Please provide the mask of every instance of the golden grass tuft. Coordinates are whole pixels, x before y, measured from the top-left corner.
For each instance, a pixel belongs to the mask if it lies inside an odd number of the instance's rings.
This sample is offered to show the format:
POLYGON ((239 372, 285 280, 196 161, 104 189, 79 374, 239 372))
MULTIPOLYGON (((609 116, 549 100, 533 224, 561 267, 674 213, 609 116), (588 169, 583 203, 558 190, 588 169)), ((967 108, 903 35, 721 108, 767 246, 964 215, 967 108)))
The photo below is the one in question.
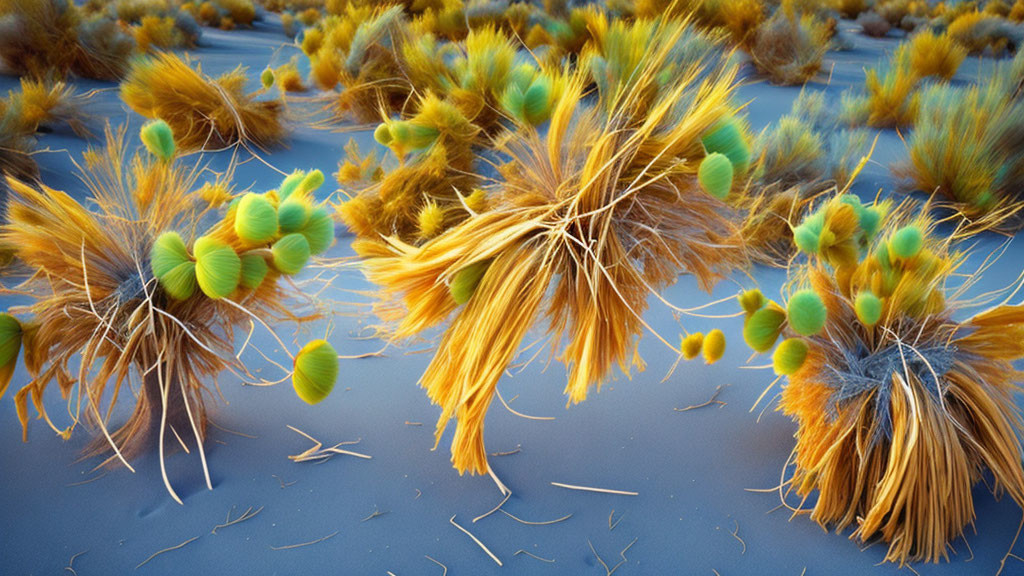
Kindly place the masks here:
POLYGON ((556 344, 568 338, 560 356, 570 371, 566 389, 570 404, 585 400, 589 390, 607 380, 616 365, 625 371, 642 366, 635 345, 645 326, 641 318, 650 293, 673 283, 680 272, 693 274, 704 289, 747 261, 729 206, 702 192, 696 182, 698 159, 704 155, 701 136, 737 110, 729 101, 735 85, 735 70, 701 81, 694 65, 659 87, 659 74, 686 28, 676 26, 667 35, 659 28, 631 82, 618 91, 602 96, 616 101, 587 104, 580 98, 588 81, 585 69, 570 72, 544 134, 526 126, 499 140, 498 152, 509 160, 502 167, 503 182, 488 196, 489 211, 471 217, 417 247, 393 237, 384 243, 360 241, 368 277, 382 288, 377 310, 396 338, 407 338, 450 319, 435 355, 420 383, 441 410, 435 437, 439 443, 450 417, 458 420, 452 447, 452 463, 461 472, 488 473, 483 437, 484 420, 499 379, 517 354, 527 330, 545 320, 556 344), (465 270, 483 274, 467 293, 465 270), (455 292, 469 301, 457 306, 455 292))
POLYGON ((784 85, 803 84, 815 76, 821 67, 823 59, 829 45, 829 33, 823 22, 810 14, 800 16, 780 9, 759 27, 750 48, 752 62, 759 72, 765 75, 774 83, 784 85))
POLYGON ((104 80, 117 80, 125 73, 134 46, 131 38, 124 33, 113 20, 103 17, 86 17, 71 0, 0 0, 0 59, 17 74, 30 76, 39 79, 62 79, 70 74, 104 80))
MULTIPOLYGON (((825 258, 828 247, 791 267, 787 294, 810 288, 823 300, 827 312, 825 328, 816 335, 802 337, 809 350, 801 365, 788 366, 779 409, 797 421, 796 446, 786 465, 787 478, 779 489, 800 499, 795 509, 830 530, 853 528, 851 538, 864 543, 880 540, 888 546, 884 560, 904 565, 912 561, 935 562, 947 558, 952 544, 974 520, 973 486, 990 473, 994 493, 1008 493, 1019 506, 1024 504, 1024 471, 1021 466, 1020 411, 1012 399, 1020 376, 1012 364, 1024 356, 1024 307, 999 305, 960 321, 961 296, 976 278, 948 287, 965 257, 951 248, 950 238, 936 235, 923 207, 864 206, 848 197, 835 197, 825 211, 808 217, 804 224, 838 233, 868 208, 889 213, 877 233, 852 236, 852 258, 825 258), (877 323, 861 323, 854 304, 865 292, 882 304, 877 323)), ((781 337, 798 336, 786 326, 781 337)))
POLYGON ((910 67, 918 77, 923 78, 932 76, 946 80, 950 80, 956 73, 960 65, 967 55, 966 50, 953 41, 949 35, 937 35, 930 31, 924 31, 913 36, 910 42, 910 67))
POLYGON ((919 106, 919 95, 917 90, 920 78, 912 64, 912 56, 907 44, 899 46, 889 62, 881 69, 871 68, 866 71, 865 89, 867 93, 865 106, 866 118, 859 119, 866 125, 878 128, 898 128, 912 125, 917 117, 919 106))
POLYGON ((135 63, 121 87, 121 98, 135 111, 145 117, 162 119, 172 127, 177 145, 187 150, 206 150, 241 144, 253 144, 263 149, 282 141, 285 133, 283 122, 284 107, 279 99, 256 99, 255 94, 245 93, 246 71, 240 67, 215 79, 204 76, 197 65, 194 69, 188 62, 173 54, 163 53, 135 63))

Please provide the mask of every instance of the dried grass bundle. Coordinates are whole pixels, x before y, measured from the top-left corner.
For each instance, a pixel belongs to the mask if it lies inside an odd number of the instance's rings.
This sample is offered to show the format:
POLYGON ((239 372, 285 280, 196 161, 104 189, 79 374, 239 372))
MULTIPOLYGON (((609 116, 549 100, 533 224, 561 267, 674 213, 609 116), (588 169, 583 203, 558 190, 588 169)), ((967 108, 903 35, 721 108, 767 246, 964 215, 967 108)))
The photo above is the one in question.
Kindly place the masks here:
POLYGON ((1021 227, 1022 191, 1024 188, 1024 102, 1011 82, 1020 79, 997 73, 988 85, 964 87, 934 86, 927 89, 921 99, 921 111, 917 124, 908 139, 909 160, 893 168, 898 177, 906 178, 906 187, 941 196, 953 208, 968 220, 964 234, 989 229, 1015 231, 1021 227))
POLYGON ((930 31, 926 31, 914 35, 910 43, 910 66, 918 77, 923 78, 932 76, 946 80, 950 80, 956 73, 960 65, 967 55, 967 51, 960 46, 948 35, 937 35, 930 31))
MULTIPOLYGON (((107 132, 107 147, 87 151, 81 166, 83 182, 92 194, 90 210, 64 193, 41 186, 34 188, 10 178, 9 222, 0 229, 0 242, 17 247, 17 256, 30 270, 28 279, 13 291, 30 299, 32 303, 9 310, 18 319, 18 335, 31 381, 17 388, 14 400, 27 439, 29 399, 54 432, 67 439, 83 418, 102 432, 86 455, 110 455, 102 464, 124 463, 157 442, 166 489, 180 503, 164 469, 165 438, 169 427, 184 448, 190 430, 211 487, 203 446, 206 427, 206 404, 211 382, 228 369, 244 380, 255 380, 240 359, 249 342, 235 354, 235 329, 266 327, 287 354, 288 348, 268 326, 311 318, 296 313, 296 289, 278 283, 277 214, 272 211, 274 233, 263 243, 239 235, 243 200, 202 236, 200 226, 209 209, 194 188, 202 168, 186 168, 175 161, 175 151, 168 127, 162 123, 144 128, 142 138, 155 157, 126 154, 122 133, 107 132), (67 401, 71 423, 61 428, 46 411, 43 396, 54 381, 67 401), (138 381, 136 403, 131 417, 116 430, 111 427, 114 410, 129 383, 138 381)), ((306 190, 301 186, 290 197, 309 203, 306 190)), ((325 230, 312 235, 305 254, 308 258, 314 237, 323 239, 325 230)), ((286 379, 294 374, 282 367, 286 379)))
POLYGON ((759 72, 766 75, 772 82, 783 85, 804 84, 818 73, 830 42, 830 33, 821 21, 811 14, 797 15, 794 11, 783 8, 779 10, 758 29, 750 49, 751 60, 759 72))
POLYGON ((526 332, 543 318, 555 343, 568 339, 560 357, 570 369, 566 390, 570 404, 585 400, 590 388, 608 379, 615 365, 626 371, 643 363, 635 353, 649 294, 673 283, 680 272, 693 274, 704 289, 747 260, 728 205, 700 190, 697 160, 708 154, 701 138, 737 110, 731 102, 735 72, 701 81, 695 67, 665 88, 655 88, 682 30, 677 29, 651 48, 628 89, 613 94, 616 103, 590 106, 580 102, 586 80, 585 71, 572 72, 544 135, 529 127, 510 134, 498 150, 510 160, 501 171, 505 181, 488 211, 474 216, 418 247, 390 237, 385 244, 360 242, 368 277, 381 287, 379 314, 392 325, 394 338, 406 338, 450 319, 435 356, 420 382, 432 400, 442 408, 435 435, 438 443, 450 418, 458 420, 452 447, 452 463, 460 472, 489 473, 483 439, 484 420, 500 376, 515 357, 526 332))
POLYGON ((854 197, 836 197, 797 228, 797 236, 818 241, 801 245, 812 257, 792 268, 784 306, 760 298, 742 298, 747 314, 744 336, 753 349, 768 353, 780 337, 784 338, 772 354, 775 372, 786 379, 779 408, 799 424, 781 495, 795 493, 801 500, 794 514, 807 514, 822 526, 839 531, 854 526, 851 538, 860 542, 883 541, 889 546, 885 559, 902 565, 913 561, 936 562, 947 557, 952 544, 974 520, 972 489, 988 473, 995 493, 1007 492, 1019 506, 1024 504, 1024 472, 1021 465, 1020 412, 1013 400, 1020 376, 1011 363, 1024 357, 1024 307, 999 305, 959 322, 953 317, 965 302, 958 302, 974 278, 954 288, 947 286, 965 257, 951 248, 951 239, 938 237, 920 207, 903 207, 890 213, 887 205, 863 206, 854 197), (802 506, 816 493, 813 506, 802 506))
POLYGON ((182 10, 188 12, 200 23, 204 25, 229 30, 238 25, 251 27, 257 16, 256 7, 251 0, 206 0, 199 2, 188 2, 182 5, 182 10))
POLYGON ((253 144, 263 149, 282 141, 285 134, 283 122, 284 104, 278 99, 256 99, 257 95, 244 92, 247 79, 244 68, 240 67, 215 79, 204 76, 198 64, 194 69, 188 62, 173 54, 165 53, 136 61, 121 88, 121 98, 135 111, 145 117, 162 119, 172 127, 177 145, 186 150, 209 150, 228 146, 253 144))
POLYGON ((0 0, 0 59, 16 73, 40 79, 63 79, 69 74, 104 80, 115 80, 123 76, 128 67, 128 60, 134 47, 131 37, 121 30, 114 21, 103 17, 86 18, 71 0, 0 0))
POLYGON ((999 54, 1006 50, 1013 51, 1024 41, 1024 33, 1015 25, 1000 17, 980 12, 969 12, 959 16, 948 25, 947 32, 948 36, 965 48, 971 54, 979 54, 989 51, 994 54, 999 54))
POLYGON ((865 125, 878 128, 900 128, 912 125, 917 118, 920 98, 918 87, 921 79, 912 64, 911 51, 906 44, 902 44, 897 49, 887 64, 881 69, 871 68, 867 70, 865 83, 866 95, 857 97, 851 93, 844 94, 843 113, 846 121, 853 125, 865 125))
POLYGON ((42 127, 50 129, 58 125, 67 125, 77 136, 86 137, 91 134, 87 125, 90 117, 85 111, 85 105, 92 94, 81 93, 71 86, 62 82, 49 83, 22 78, 20 82, 21 91, 9 93, 6 102, 6 111, 17 116, 17 127, 11 128, 29 134, 35 133, 42 127))

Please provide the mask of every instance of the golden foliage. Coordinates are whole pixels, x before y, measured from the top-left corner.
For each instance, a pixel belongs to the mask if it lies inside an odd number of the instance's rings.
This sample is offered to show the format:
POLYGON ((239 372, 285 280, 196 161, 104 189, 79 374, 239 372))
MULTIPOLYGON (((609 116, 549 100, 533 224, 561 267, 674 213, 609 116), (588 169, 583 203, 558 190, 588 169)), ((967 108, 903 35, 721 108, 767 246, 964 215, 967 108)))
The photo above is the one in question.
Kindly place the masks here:
POLYGON ((194 68, 186 61, 171 53, 163 53, 135 63, 121 87, 121 98, 136 112, 148 118, 158 118, 167 122, 173 130, 177 144, 187 150, 213 149, 228 146, 251 143, 262 148, 278 143, 283 139, 285 130, 282 123, 283 105, 279 100, 269 99, 256 100, 255 95, 245 92, 246 76, 244 69, 240 67, 215 79, 204 76, 198 66, 194 68))
POLYGON ((783 10, 779 10, 759 27, 750 48, 751 59, 759 72, 766 75, 772 82, 783 85, 804 84, 814 76, 821 67, 824 55, 829 45, 829 31, 820 20, 809 14, 798 16, 783 10))
POLYGON ((913 36, 910 43, 910 67, 918 77, 923 78, 934 76, 946 80, 952 79, 967 54, 966 50, 953 41, 948 35, 937 35, 930 31, 924 31, 913 36))

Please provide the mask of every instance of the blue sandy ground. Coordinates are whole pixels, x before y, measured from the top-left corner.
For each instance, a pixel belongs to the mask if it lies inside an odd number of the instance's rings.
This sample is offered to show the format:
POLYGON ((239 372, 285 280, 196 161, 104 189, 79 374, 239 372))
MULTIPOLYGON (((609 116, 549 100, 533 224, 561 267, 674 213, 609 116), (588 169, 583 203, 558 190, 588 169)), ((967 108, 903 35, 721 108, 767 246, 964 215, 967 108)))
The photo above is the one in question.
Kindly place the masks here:
MULTIPOLYGON (((548 521, 572 514, 568 520, 548 526, 525 526, 500 513, 471 523, 501 500, 489 477, 461 477, 449 466, 446 435, 437 451, 430 451, 437 412, 416 384, 430 356, 394 349, 384 358, 344 361, 336 393, 315 408, 299 401, 287 384, 271 388, 243 387, 231 376, 220 379, 226 402, 210 410, 215 424, 257 437, 253 439, 211 429, 207 449, 214 490, 205 489, 198 457, 178 452, 168 459, 169 476, 185 503, 178 506, 163 488, 155 454, 135 460, 136 474, 118 468, 95 480, 94 462, 77 461, 89 435, 83 427, 66 443, 34 420, 24 444, 10 393, 0 404, 0 575, 60 575, 74 556, 73 570, 80 576, 126 574, 441 575, 443 563, 451 574, 603 574, 623 559, 619 553, 631 544, 616 574, 791 575, 895 574, 898 567, 882 564, 883 546, 861 549, 844 535, 825 532, 806 517, 790 518, 775 494, 747 491, 774 487, 793 444, 794 424, 777 412, 750 413, 752 404, 772 378, 770 371, 741 369, 749 357, 740 337, 741 320, 683 319, 690 332, 723 326, 731 343, 724 359, 713 367, 684 362, 666 382, 662 380, 676 356, 650 335, 639 347, 650 368, 612 383, 581 405, 565 410, 563 366, 538 361, 501 381, 500 392, 522 413, 558 417, 553 421, 523 420, 494 403, 487 422, 488 449, 520 453, 491 459, 494 470, 514 492, 504 509, 526 521, 548 521), (374 456, 371 461, 339 456, 323 464, 295 463, 286 457, 309 448, 309 442, 285 426, 294 425, 329 444, 362 438, 354 449, 374 456), (632 491, 637 497, 574 492, 550 485, 551 481, 632 491), (505 563, 501 569, 448 520, 454 515, 505 563), (211 534, 211 528, 251 507, 263 509, 255 518, 211 534), (724 404, 681 413, 672 409, 706 401, 719 385, 724 404), (199 536, 189 544, 134 568, 153 553, 199 536), (296 549, 272 550, 333 535, 320 543, 296 549)), ((975 492, 977 521, 966 542, 957 542, 950 564, 914 566, 922 575, 994 574, 1013 537, 1022 513, 1009 499, 998 502, 981 485, 975 492)), ((203 45, 192 53, 208 73, 220 73, 242 63, 259 72, 271 57, 284 62, 293 52, 274 20, 247 31, 204 30, 203 45)), ((316 168, 333 173, 348 136, 296 124, 287 148, 273 151, 268 159, 281 169, 316 168)), ((862 84, 864 68, 896 47, 896 39, 876 40, 854 35, 855 50, 829 54, 825 71, 807 89, 825 90, 834 103, 845 86, 862 84)), ((41 146, 54 150, 38 156, 46 184, 84 198, 69 158, 79 156, 86 143, 65 133, 41 137, 41 146)), ((800 88, 781 88, 751 79, 740 91, 756 131, 786 112, 800 88)), ((897 134, 884 132, 874 158, 855 187, 863 197, 894 189, 887 164, 906 156, 897 134)), ((331 340, 343 355, 374 351, 381 343, 357 338, 368 321, 347 308, 336 318, 331 340)), ((706 296, 685 276, 664 295, 679 306, 692 306, 730 295, 753 282, 739 275, 706 296)), ((123 108, 108 85, 82 81, 82 88, 109 88, 94 98, 92 112, 136 130, 142 120, 123 108)), ((1001 263, 988 271, 974 293, 1012 283, 1021 268, 1020 248, 1012 244, 1001 263)), ((259 191, 273 187, 280 176, 255 160, 238 168, 236 182, 259 191)), ((654 300, 644 319, 674 344, 681 329, 669 311, 654 300)), ((358 272, 341 272, 329 297, 342 302, 362 299, 351 291, 369 288, 358 272)), ((766 294, 777 294, 785 275, 779 270, 759 268, 753 274, 766 294)), ((1005 240, 994 236, 980 238, 971 266, 1005 240)), ((52 389, 46 404, 58 423, 66 423, 65 405, 52 389)), ((976 78, 980 64, 975 60, 966 62, 958 80, 976 78)), ((341 236, 331 256, 350 256, 349 237, 341 236)), ((216 169, 227 166, 227 152, 206 157, 216 169)), ((1024 574, 1024 564, 1011 559, 1003 574, 1024 574)), ((250 366, 274 373, 268 363, 249 357, 250 366)), ((374 145, 367 132, 355 134, 365 147, 374 145)), ((0 88, 14 87, 17 79, 3 76, 0 88)), ((13 386, 27 380, 19 369, 13 386)))

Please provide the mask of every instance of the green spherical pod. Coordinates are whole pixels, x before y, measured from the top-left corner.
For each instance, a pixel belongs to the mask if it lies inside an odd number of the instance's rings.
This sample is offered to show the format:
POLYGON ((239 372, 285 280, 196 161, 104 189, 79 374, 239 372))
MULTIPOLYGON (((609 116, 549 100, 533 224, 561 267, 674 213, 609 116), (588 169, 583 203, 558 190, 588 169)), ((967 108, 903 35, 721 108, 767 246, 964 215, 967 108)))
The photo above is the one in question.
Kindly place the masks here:
POLYGON ((750 163, 751 153, 749 144, 744 136, 742 126, 739 119, 732 115, 722 120, 707 132, 701 139, 708 154, 718 152, 727 156, 732 163, 736 172, 741 174, 745 172, 750 163))
POLYGON ((449 287, 450 292, 453 298, 458 305, 462 305, 469 301, 487 270, 490 264, 489 260, 474 263, 456 272, 451 281, 449 287))
POLYGON ((180 264, 159 277, 158 278, 159 284, 170 297, 176 300, 186 300, 194 294, 197 287, 196 268, 196 264, 191 261, 187 261, 180 264))
POLYGON ((526 121, 533 125, 537 125, 547 120, 551 110, 550 106, 552 91, 552 82, 550 78, 544 75, 539 75, 525 92, 523 98, 523 110, 526 121))
POLYGON ((868 239, 872 239, 878 231, 882 220, 882 212, 878 208, 872 207, 866 207, 860 214, 859 223, 862 230, 868 239))
POLYGON ((308 203, 297 198, 290 198, 280 203, 277 210, 277 216, 280 232, 285 233, 290 233, 299 231, 305 226, 309 219, 310 213, 310 207, 308 203))
POLYGON ((248 193, 241 198, 235 213, 235 221, 234 225, 235 231, 239 238, 246 242, 253 244, 264 244, 270 242, 278 233, 278 222, 277 211, 271 202, 264 196, 252 193, 248 193))
POLYGON ((246 254, 241 257, 241 271, 240 282, 242 286, 248 289, 255 289, 261 284, 269 271, 269 267, 264 257, 256 254, 246 254))
POLYGON ((697 357, 701 353, 704 340, 704 334, 699 332, 688 335, 682 339, 680 349, 684 359, 687 360, 691 360, 697 357))
POLYGON ((330 214, 323 208, 317 208, 312 213, 301 233, 307 240, 311 254, 320 254, 329 248, 334 240, 335 232, 335 226, 334 221, 330 214))
POLYGON ((827 317, 827 312, 824 302, 816 292, 810 289, 805 289, 794 293, 790 298, 787 304, 787 312, 790 327, 801 336, 812 336, 818 334, 824 327, 827 317))
POLYGON ((806 224, 802 224, 793 229, 793 235, 794 243, 798 249, 808 254, 816 254, 820 246, 820 235, 806 224))
POLYGON ((175 145, 171 128, 164 120, 158 119, 146 123, 140 130, 140 138, 147 149, 151 154, 164 161, 169 161, 173 158, 175 151, 175 145))
POLYGON ((781 343, 776 349, 773 354, 773 366, 774 370, 777 375, 791 375, 797 372, 803 365, 805 361, 809 350, 809 346, 803 339, 797 338, 788 338, 781 343))
POLYGON ((305 193, 310 193, 318 189, 325 182, 325 175, 318 169, 311 171, 304 177, 299 186, 299 190, 305 193))
POLYGON ((273 69, 266 67, 261 73, 260 77, 261 83, 264 89, 270 89, 274 85, 275 79, 275 74, 273 69))
POLYGON ((289 197, 298 187, 305 177, 306 173, 300 170, 297 170, 292 173, 283 179, 278 192, 279 199, 283 201, 289 197))
POLYGON ((698 181, 702 189, 708 194, 719 199, 725 199, 731 191, 734 177, 734 168, 732 162, 722 153, 714 152, 705 157, 700 164, 698 170, 698 181))
POLYGON ((273 263, 276 269, 285 274, 293 275, 301 271, 310 257, 310 246, 305 236, 298 233, 293 233, 284 236, 272 245, 273 263))
POLYGON ((770 350, 775 343, 782 330, 782 326, 786 319, 786 313, 771 302, 769 305, 756 311, 746 319, 743 330, 744 341, 754 350, 760 353, 770 350))
POLYGON ((702 354, 707 364, 713 364, 723 357, 726 347, 726 339, 724 333, 719 329, 713 329, 704 337, 702 348, 702 354))
POLYGON ((524 105, 525 97, 522 89, 517 86, 510 86, 503 94, 501 99, 502 107, 513 117, 521 121, 525 121, 524 112, 524 105))
POLYGON ((527 90, 537 73, 537 69, 531 64, 526 63, 518 65, 509 74, 507 82, 507 86, 511 89, 517 89, 521 94, 527 90))
POLYGON ((23 333, 22 324, 13 316, 6 313, 0 313, 0 368, 7 368, 11 363, 16 361, 21 348, 23 333))
POLYGON ((196 258, 196 279, 201 290, 211 299, 223 298, 231 294, 239 285, 241 278, 241 260, 232 247, 221 241, 207 236, 197 239, 193 248, 196 258))
POLYGON ((319 339, 307 343, 295 357, 292 380, 294 389, 299 398, 309 404, 317 404, 329 395, 335 385, 339 371, 338 356, 334 348, 325 340, 319 339))
POLYGON ((185 243, 177 232, 164 232, 155 241, 150 253, 150 264, 154 277, 159 278, 181 263, 189 261, 190 257, 185 243))
POLYGON ((867 290, 863 290, 858 293, 855 299, 854 306, 855 312, 858 319, 865 326, 871 327, 878 323, 881 318, 883 307, 882 301, 873 293, 867 290))
POLYGON ((922 231, 917 225, 909 225, 899 229, 893 233, 889 241, 889 250, 892 256, 904 260, 912 258, 919 253, 923 245, 924 236, 922 231))

